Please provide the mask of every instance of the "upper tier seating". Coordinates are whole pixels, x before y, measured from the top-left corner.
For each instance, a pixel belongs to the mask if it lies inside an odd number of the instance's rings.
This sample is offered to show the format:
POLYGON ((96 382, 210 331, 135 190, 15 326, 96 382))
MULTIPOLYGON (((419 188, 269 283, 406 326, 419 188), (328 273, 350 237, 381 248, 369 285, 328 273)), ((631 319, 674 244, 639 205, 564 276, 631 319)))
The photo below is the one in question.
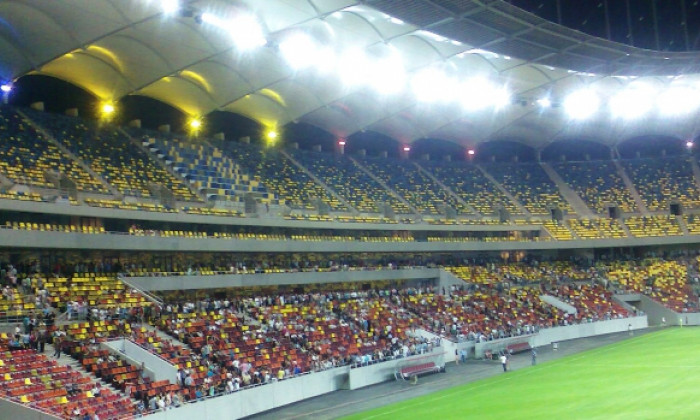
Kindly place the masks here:
POLYGON ((468 204, 482 214, 493 214, 494 210, 500 207, 504 208, 512 215, 521 214, 520 210, 505 194, 489 181, 483 173, 476 166, 462 162, 422 162, 419 164, 434 174, 436 178, 448 187, 468 204))
POLYGON ((601 218, 599 219, 571 219, 567 220, 568 225, 576 234, 581 239, 611 239, 626 238, 627 236, 623 228, 618 220, 612 219, 601 218))
POLYGON ((645 204, 650 211, 668 211, 671 203, 677 200, 686 208, 693 208, 700 207, 700 196, 696 187, 691 165, 685 157, 652 158, 621 161, 645 204))
POLYGON ((346 211, 345 206, 312 179, 279 151, 270 148, 264 149, 257 146, 229 141, 216 144, 233 160, 243 167, 270 192, 276 195, 280 201, 285 203, 296 209, 316 210, 315 201, 319 199, 330 207, 331 211, 346 211))
POLYGON ((637 212, 637 206, 619 174, 615 165, 612 161, 590 161, 588 162, 572 162, 552 164, 552 166, 560 175, 576 192, 593 211, 603 214, 607 212, 607 206, 611 204, 617 204, 622 212, 637 212))
POLYGON ((683 218, 689 233, 693 235, 700 235, 700 215, 694 214, 684 215, 683 218))
POLYGON ((48 130, 53 137, 85 162, 123 195, 149 198, 152 194, 148 184, 160 184, 171 190, 177 199, 187 201, 196 201, 196 196, 179 180, 152 161, 148 155, 132 143, 130 139, 115 127, 110 125, 100 126, 93 121, 27 110, 28 116, 48 130))
POLYGON ((369 158, 360 161, 367 169, 400 195, 422 214, 437 215, 445 213, 441 206, 446 204, 454 209, 460 214, 468 214, 469 210, 455 198, 422 172, 410 161, 391 159, 369 158))
POLYGON ((220 150, 203 142, 191 143, 174 137, 166 138, 161 133, 149 133, 149 136, 142 136, 144 145, 157 153, 159 152, 165 155, 164 160, 171 162, 174 171, 178 173, 189 182, 192 187, 211 198, 219 200, 242 201, 246 193, 253 193, 264 202, 272 202, 274 197, 270 196, 264 187, 260 185, 260 181, 253 179, 233 161, 220 150))
POLYGON ((636 237, 653 237, 674 236, 678 236, 683 234, 682 230, 677 220, 676 216, 666 215, 657 215, 653 216, 632 216, 625 219, 625 223, 632 235, 636 237))
POLYGON ((294 158, 318 177, 360 212, 373 213, 380 213, 379 203, 388 203, 397 214, 407 214, 411 211, 399 200, 391 194, 372 178, 363 171, 351 160, 343 156, 333 156, 327 153, 315 153, 296 150, 292 152, 294 158))
POLYGON ((156 204, 144 202, 126 202, 118 200, 85 198, 85 203, 90 206, 94 207, 107 208, 126 210, 133 210, 155 212, 160 212, 169 213, 176 212, 176 210, 171 208, 166 207, 160 204, 156 204))
POLYGON ((0 160, 0 171, 13 182, 28 184, 33 186, 53 188, 57 187, 46 179, 45 175, 46 171, 62 173, 75 182, 78 190, 83 192, 104 193, 108 192, 101 182, 93 177, 82 167, 65 154, 55 145, 38 132, 13 109, 2 105, 0 109, 0 160))
POLYGON ((592 275, 587 270, 567 261, 556 261, 552 262, 540 262, 536 264, 516 263, 494 263, 481 265, 446 267, 447 270, 469 283, 481 284, 508 283, 521 284, 534 283, 555 284, 559 282, 564 282, 588 280, 592 275))
POLYGON ((538 163, 497 163, 483 166, 487 171, 532 214, 549 214, 549 207, 558 207, 570 214, 574 213, 572 208, 562 196, 555 184, 538 163))
POLYGON ((575 239, 574 235, 571 230, 567 227, 565 223, 551 220, 543 221, 543 225, 553 238, 557 240, 562 240, 566 241, 575 239))

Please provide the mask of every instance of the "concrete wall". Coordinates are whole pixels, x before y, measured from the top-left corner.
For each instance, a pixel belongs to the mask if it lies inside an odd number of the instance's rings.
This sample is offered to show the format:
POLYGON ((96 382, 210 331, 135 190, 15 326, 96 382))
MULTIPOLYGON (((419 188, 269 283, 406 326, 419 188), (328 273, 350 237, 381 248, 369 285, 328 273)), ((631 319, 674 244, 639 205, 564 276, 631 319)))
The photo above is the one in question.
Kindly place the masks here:
MULTIPOLYGON (((472 241, 466 242, 397 242, 393 243, 350 241, 307 241, 285 240, 250 240, 185 238, 148 236, 131 236, 127 234, 94 234, 30 231, 0 229, 0 247, 15 247, 20 244, 25 248, 82 250, 86 249, 126 251, 249 252, 345 252, 350 253, 369 252, 444 252, 479 251, 545 250, 580 249, 695 244, 700 243, 700 235, 677 236, 653 238, 640 238, 558 241, 513 241, 491 242, 472 241)), ((345 229, 345 223, 331 223, 333 229, 345 229)), ((309 229, 321 229, 318 225, 302 226, 309 229)), ((404 229, 404 226, 392 225, 392 229, 404 229)), ((132 216, 147 212, 131 211, 132 216)))
POLYGON ((0 398, 0 419, 13 420, 56 420, 61 418, 59 417, 50 415, 14 402, 0 398))
MULTIPOLYGON (((631 295, 638 297, 639 303, 639 307, 648 317, 650 325, 662 325, 662 318, 665 318, 666 325, 700 325, 700 313, 677 313, 648 297, 644 295, 631 295)), ((620 299, 628 301, 629 295, 622 295, 620 299)))
POLYGON ((442 292, 443 287, 448 292, 451 285, 459 286, 463 286, 466 284, 464 280, 460 278, 445 270, 440 270, 439 277, 439 293, 443 293, 442 292))
POLYGON ((168 380, 173 383, 177 383, 177 368, 165 360, 154 354, 153 354, 127 339, 120 339, 102 343, 101 346, 118 355, 126 359, 133 364, 138 365, 145 363, 146 372, 149 377, 155 381, 168 380))
POLYGON ((538 347, 561 341, 606 334, 627 331, 630 325, 632 330, 643 329, 648 327, 647 315, 641 316, 582 324, 563 327, 557 327, 541 330, 534 336, 530 342, 531 346, 538 347))
POLYGON ((475 344, 473 341, 456 342, 448 339, 442 338, 437 335, 422 329, 416 329, 416 335, 432 340, 437 337, 441 339, 441 346, 444 353, 444 361, 447 363, 454 362, 455 358, 455 351, 461 351, 463 349, 467 349, 467 357, 473 357, 475 344))
POLYGON ((394 379, 395 372, 403 366, 420 363, 435 362, 436 365, 441 366, 445 365, 445 355, 442 348, 436 348, 433 352, 424 354, 407 357, 352 369, 349 372, 349 388, 351 390, 360 388, 394 379))
POLYGON ((542 329, 537 333, 529 336, 515 337, 475 344, 475 358, 482 358, 486 350, 497 351, 505 348, 507 345, 527 341, 531 347, 538 347, 547 345, 556 342, 617 332, 627 331, 631 323, 631 330, 647 328, 648 324, 646 315, 642 316, 589 323, 567 326, 557 327, 542 329))
POLYGON ((540 299, 546 303, 564 311, 565 312, 571 314, 576 314, 577 312, 575 307, 553 296, 547 295, 540 295, 540 299))
POLYGON ((131 277, 127 279, 129 283, 144 291, 201 289, 216 288, 239 287, 254 285, 258 286, 279 285, 354 282, 365 282, 381 280, 410 280, 437 279, 440 275, 440 269, 415 268, 417 269, 350 271, 322 272, 250 274, 203 276, 140 277, 131 277))
POLYGON ((328 393, 340 389, 340 383, 347 375, 348 367, 342 367, 321 372, 313 373, 289 379, 274 383, 240 391, 235 393, 212 398, 202 402, 187 404, 180 408, 153 414, 147 418, 155 420, 227 420, 236 419, 259 413, 299 401, 328 393))
POLYGON ((252 226, 299 228, 310 229, 381 230, 424 231, 442 231, 447 232, 466 231, 537 231, 541 229, 541 225, 515 225, 511 226, 495 225, 432 225, 425 223, 421 224, 353 223, 289 220, 280 217, 244 218, 198 215, 182 213, 169 213, 99 208, 85 205, 75 206, 64 204, 22 201, 18 200, 0 200, 0 210, 87 217, 133 220, 204 224, 206 225, 252 226))

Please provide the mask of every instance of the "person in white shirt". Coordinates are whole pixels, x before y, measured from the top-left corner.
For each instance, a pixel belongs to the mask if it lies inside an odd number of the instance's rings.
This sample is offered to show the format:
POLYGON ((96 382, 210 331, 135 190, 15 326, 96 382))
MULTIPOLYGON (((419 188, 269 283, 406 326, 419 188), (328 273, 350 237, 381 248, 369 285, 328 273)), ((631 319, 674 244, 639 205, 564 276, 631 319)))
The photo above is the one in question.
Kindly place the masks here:
POLYGON ((504 354, 503 353, 500 357, 501 365, 502 363, 503 371, 506 372, 507 370, 507 356, 504 354))

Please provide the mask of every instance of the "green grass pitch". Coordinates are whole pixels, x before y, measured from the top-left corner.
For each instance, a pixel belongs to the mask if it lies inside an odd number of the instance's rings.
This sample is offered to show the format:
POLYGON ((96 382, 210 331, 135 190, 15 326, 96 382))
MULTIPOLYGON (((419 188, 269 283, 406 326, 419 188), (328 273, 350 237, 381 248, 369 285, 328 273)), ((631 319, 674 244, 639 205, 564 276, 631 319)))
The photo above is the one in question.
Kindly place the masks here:
POLYGON ((408 419, 431 420, 456 419, 636 419, 700 419, 700 328, 687 327, 667 329, 635 337, 607 346, 488 378, 421 397, 352 415, 346 419, 408 419))

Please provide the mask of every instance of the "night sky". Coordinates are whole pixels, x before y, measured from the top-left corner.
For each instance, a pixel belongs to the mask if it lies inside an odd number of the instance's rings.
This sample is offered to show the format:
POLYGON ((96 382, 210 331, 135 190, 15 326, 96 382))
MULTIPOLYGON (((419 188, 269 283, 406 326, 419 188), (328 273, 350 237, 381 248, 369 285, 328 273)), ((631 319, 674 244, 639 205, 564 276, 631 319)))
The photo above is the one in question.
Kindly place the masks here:
POLYGON ((681 52, 700 50, 700 5, 698 0, 506 0, 511 4, 551 21, 594 36, 646 49, 681 52), (606 10, 609 24, 606 24, 606 10))

